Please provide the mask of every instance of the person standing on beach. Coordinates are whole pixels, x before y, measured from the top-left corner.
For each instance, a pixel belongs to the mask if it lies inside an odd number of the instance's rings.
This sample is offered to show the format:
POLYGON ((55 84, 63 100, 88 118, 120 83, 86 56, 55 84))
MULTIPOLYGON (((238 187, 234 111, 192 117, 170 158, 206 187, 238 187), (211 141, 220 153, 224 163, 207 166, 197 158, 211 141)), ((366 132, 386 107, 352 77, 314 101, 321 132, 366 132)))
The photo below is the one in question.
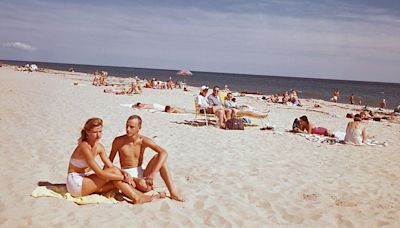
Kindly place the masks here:
POLYGON ((350 97, 350 104, 354 104, 354 94, 352 93, 350 97))
POLYGON ((384 109, 386 107, 387 103, 385 99, 382 99, 382 100, 380 104, 380 108, 384 109))
POLYGON ((149 138, 140 134, 139 134, 142 124, 142 120, 140 116, 136 115, 131 115, 126 122, 126 134, 115 138, 112 144, 111 152, 109 158, 112 163, 117 153, 118 153, 122 170, 128 173, 132 177, 137 189, 143 192, 146 192, 154 189, 154 185, 153 181, 155 174, 160 173, 162 179, 163 179, 170 194, 171 199, 179 201, 185 201, 177 192, 172 181, 172 177, 167 166, 166 162, 168 155, 166 151, 149 138), (145 148, 149 148, 158 153, 148 163, 145 169, 142 168, 145 148))
POLYGON ((338 88, 334 91, 333 96, 331 99, 331 101, 336 102, 334 103, 338 102, 338 101, 340 97, 340 91, 338 88))

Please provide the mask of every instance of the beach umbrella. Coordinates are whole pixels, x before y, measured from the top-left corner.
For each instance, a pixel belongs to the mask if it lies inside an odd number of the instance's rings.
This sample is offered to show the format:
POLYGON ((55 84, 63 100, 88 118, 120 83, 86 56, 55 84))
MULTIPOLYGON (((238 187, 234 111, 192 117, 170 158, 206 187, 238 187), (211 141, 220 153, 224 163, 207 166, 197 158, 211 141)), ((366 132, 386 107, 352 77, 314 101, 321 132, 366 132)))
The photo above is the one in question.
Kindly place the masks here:
MULTIPOLYGON (((183 76, 184 77, 191 76, 194 74, 188 70, 184 70, 186 69, 182 70, 181 70, 176 73, 178 76, 183 76)), ((185 83, 185 78, 184 81, 185 83)))

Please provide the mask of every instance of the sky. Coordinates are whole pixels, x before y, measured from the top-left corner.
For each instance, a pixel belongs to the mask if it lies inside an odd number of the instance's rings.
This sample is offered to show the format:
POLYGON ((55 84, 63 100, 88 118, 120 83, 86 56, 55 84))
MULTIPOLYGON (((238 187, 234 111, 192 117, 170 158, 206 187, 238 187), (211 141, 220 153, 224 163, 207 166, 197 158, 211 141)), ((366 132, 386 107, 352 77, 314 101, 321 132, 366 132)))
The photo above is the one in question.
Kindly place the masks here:
POLYGON ((78 0, 63 1, 55 0, 2 0, 0 4, 0 59, 23 60, 100 65, 169 69, 186 69, 201 71, 337 79, 388 82, 400 83, 400 0, 252 0, 233 0, 229 1, 207 0, 132 1, 78 0))

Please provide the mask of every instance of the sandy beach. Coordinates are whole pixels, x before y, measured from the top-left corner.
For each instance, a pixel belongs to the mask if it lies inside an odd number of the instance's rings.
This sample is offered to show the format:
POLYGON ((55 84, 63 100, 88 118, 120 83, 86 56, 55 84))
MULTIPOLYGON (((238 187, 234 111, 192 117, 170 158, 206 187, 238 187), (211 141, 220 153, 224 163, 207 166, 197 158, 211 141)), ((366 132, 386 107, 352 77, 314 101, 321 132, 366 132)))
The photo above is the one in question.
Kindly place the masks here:
MULTIPOLYGON (((269 122, 275 126, 274 131, 262 131, 257 127, 246 127, 244 131, 232 131, 219 129, 211 126, 192 126, 184 123, 194 119, 194 114, 174 114, 133 109, 119 104, 148 103, 170 104, 194 111, 193 94, 197 94, 199 89, 191 87, 191 91, 145 89, 141 95, 118 95, 102 93, 106 87, 93 87, 87 74, 53 71, 49 73, 16 71, 12 66, 0 67, 0 150, 1 154, 0 227, 136 227, 140 226, 153 227, 276 227, 280 226, 319 227, 400 227, 400 153, 400 124, 383 121, 367 121, 368 138, 385 144, 385 146, 357 146, 338 144, 331 145, 307 140, 302 136, 287 132, 291 127, 294 118, 305 115, 315 123, 336 131, 344 132, 348 121, 345 117, 346 113, 354 112, 360 106, 333 103, 319 100, 302 100, 303 107, 293 107, 268 103, 250 96, 238 97, 238 103, 247 104, 261 111, 269 111, 269 122), (87 119, 95 116, 104 119, 104 132, 101 142, 109 153, 113 138, 125 133, 125 120, 132 114, 139 114, 143 119, 142 134, 151 138, 169 152, 168 165, 172 172, 176 186, 187 201, 182 203, 167 199, 159 200, 143 205, 134 205, 124 202, 113 204, 78 205, 65 200, 48 197, 34 198, 30 195, 40 181, 61 184, 65 183, 69 159, 78 139, 80 130, 87 119), (313 108, 314 103, 319 103, 322 108, 313 108)), ((157 189, 166 190, 161 178, 157 175, 156 182, 157 189)), ((146 151, 146 163, 153 153, 146 151)), ((117 158, 113 163, 119 165, 117 158)))

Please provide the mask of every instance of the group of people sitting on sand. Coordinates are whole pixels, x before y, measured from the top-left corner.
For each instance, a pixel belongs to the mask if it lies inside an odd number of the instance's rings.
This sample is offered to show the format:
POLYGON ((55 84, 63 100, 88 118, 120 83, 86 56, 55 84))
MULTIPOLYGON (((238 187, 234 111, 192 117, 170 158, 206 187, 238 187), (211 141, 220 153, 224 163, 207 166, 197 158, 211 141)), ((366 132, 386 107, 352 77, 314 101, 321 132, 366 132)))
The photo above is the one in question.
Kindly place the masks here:
POLYGON ((37 71, 38 72, 46 72, 44 73, 48 72, 48 69, 46 68, 40 68, 35 64, 27 64, 23 66, 17 66, 16 69, 18 71, 22 71, 33 72, 37 71))
POLYGON ((200 91, 195 100, 196 104, 199 108, 200 113, 207 114, 213 114, 218 118, 217 126, 221 128, 225 128, 225 124, 229 119, 238 117, 239 116, 248 116, 256 118, 263 118, 268 116, 264 113, 257 113, 250 110, 248 106, 237 106, 236 101, 231 92, 229 92, 221 98, 220 94, 220 90, 219 86, 214 86, 212 93, 207 96, 208 90, 210 88, 204 85, 200 89, 200 91))
MULTIPOLYGON (((344 143, 352 144, 357 145, 361 145, 366 142, 367 137, 365 125, 361 124, 362 118, 360 114, 356 114, 351 122, 347 123, 346 131, 344 139, 344 143)), ((323 127, 319 127, 309 121, 308 117, 304 115, 294 121, 292 127, 292 132, 297 133, 301 133, 321 135, 331 137, 335 137, 334 132, 328 129, 323 127)))
POLYGON ((159 79, 153 78, 150 80, 146 80, 145 78, 145 82, 144 87, 146 88, 157 89, 161 89, 172 90, 173 88, 177 88, 181 89, 185 91, 188 91, 188 89, 185 83, 183 83, 180 81, 174 82, 172 79, 172 77, 169 77, 169 78, 166 82, 158 80, 159 79))
POLYGON ((301 103, 301 102, 297 94, 296 90, 292 89, 289 92, 287 91, 282 94, 281 101, 279 101, 279 94, 274 94, 269 97, 267 97, 263 96, 262 99, 272 103, 280 103, 285 105, 302 106, 301 103))
POLYGON ((107 82, 108 72, 104 71, 95 71, 93 81, 92 80, 92 85, 97 86, 108 86, 109 84, 107 82))
POLYGON ((142 87, 139 79, 134 79, 132 83, 128 86, 124 87, 119 87, 108 89, 104 89, 104 92, 107 93, 113 93, 117 95, 121 95, 128 94, 126 95, 133 94, 141 94, 142 92, 142 87))
MULTIPOLYGON (((372 120, 377 121, 386 120, 390 122, 398 122, 398 118, 396 118, 398 115, 395 108, 393 112, 385 112, 380 109, 377 111, 375 111, 375 112, 369 109, 364 107, 358 114, 359 114, 361 119, 364 120, 372 120)), ((347 113, 346 116, 348 118, 352 118, 355 116, 351 113, 347 113)))
POLYGON ((107 157, 105 148, 100 142, 103 131, 103 121, 99 118, 91 118, 87 120, 81 132, 77 147, 74 150, 70 158, 67 177, 67 191, 74 197, 86 196, 95 193, 105 193, 117 188, 127 197, 131 203, 144 203, 149 202, 155 199, 167 197, 164 192, 158 192, 150 196, 143 194, 154 189, 154 178, 156 174, 160 173, 161 177, 165 183, 169 193, 169 197, 174 200, 183 201, 183 198, 178 194, 172 181, 172 177, 167 165, 167 152, 153 141, 149 138, 140 134, 140 130, 142 126, 142 120, 140 116, 132 115, 127 119, 125 128, 126 134, 119 136, 114 139, 109 157, 107 157), (145 167, 143 165, 144 153, 147 148, 152 149, 156 154, 148 163, 145 167), (113 164, 113 160, 118 153, 119 158, 120 168, 113 164), (98 155, 104 164, 104 169, 95 161, 98 155))

